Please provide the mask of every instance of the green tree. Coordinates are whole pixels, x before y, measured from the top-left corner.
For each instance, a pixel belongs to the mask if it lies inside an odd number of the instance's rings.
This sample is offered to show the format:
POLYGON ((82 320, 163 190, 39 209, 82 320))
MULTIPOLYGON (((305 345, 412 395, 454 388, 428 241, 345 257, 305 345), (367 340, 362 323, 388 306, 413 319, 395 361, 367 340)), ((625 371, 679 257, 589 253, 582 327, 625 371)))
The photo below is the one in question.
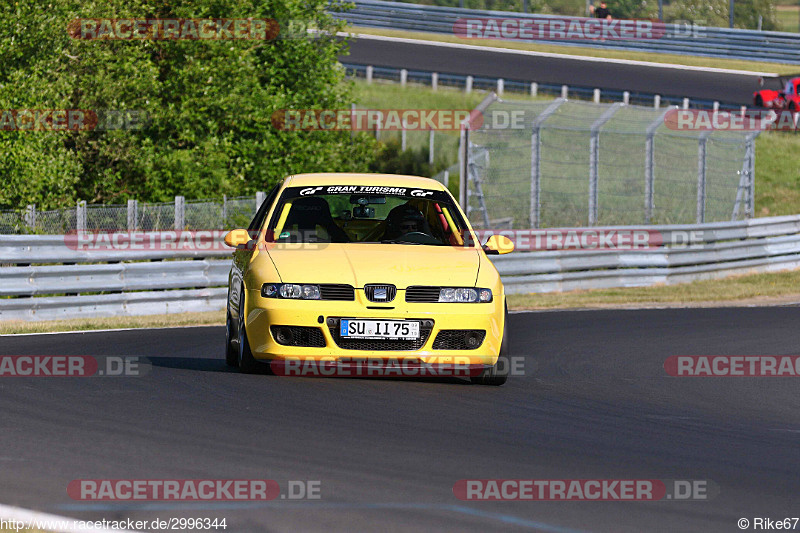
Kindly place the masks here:
POLYGON ((43 208, 74 204, 76 199, 117 204, 131 197, 151 201, 169 200, 177 193, 192 198, 244 194, 263 189, 287 174, 317 171, 364 171, 375 155, 375 142, 364 134, 351 138, 347 132, 275 130, 270 119, 275 110, 299 108, 336 109, 350 106, 350 87, 336 58, 348 45, 332 36, 343 24, 328 13, 347 6, 323 0, 85 0, 52 0, 49 4, 30 2, 0 4, 0 67, 0 109, 138 110, 148 118, 140 129, 78 132, 30 132, 0 131, 0 207, 16 207, 35 202, 43 208), (295 32, 274 40, 84 40, 72 38, 66 30, 73 19, 154 18, 244 18, 271 19, 319 29, 324 33, 295 32))

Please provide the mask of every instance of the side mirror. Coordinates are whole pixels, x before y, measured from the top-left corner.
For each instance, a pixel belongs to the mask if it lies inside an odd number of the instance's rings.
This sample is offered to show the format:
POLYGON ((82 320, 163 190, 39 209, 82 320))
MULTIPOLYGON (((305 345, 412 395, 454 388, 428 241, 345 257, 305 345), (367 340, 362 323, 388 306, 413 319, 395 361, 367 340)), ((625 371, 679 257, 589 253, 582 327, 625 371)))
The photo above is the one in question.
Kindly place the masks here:
POLYGON ((501 235, 491 235, 483 246, 484 251, 489 255, 495 255, 511 253, 514 249, 514 243, 508 237, 501 235))
POLYGON ((241 245, 247 244, 251 239, 249 234, 247 230, 243 229, 235 229, 226 234, 224 241, 227 246, 234 248, 236 248, 241 245))

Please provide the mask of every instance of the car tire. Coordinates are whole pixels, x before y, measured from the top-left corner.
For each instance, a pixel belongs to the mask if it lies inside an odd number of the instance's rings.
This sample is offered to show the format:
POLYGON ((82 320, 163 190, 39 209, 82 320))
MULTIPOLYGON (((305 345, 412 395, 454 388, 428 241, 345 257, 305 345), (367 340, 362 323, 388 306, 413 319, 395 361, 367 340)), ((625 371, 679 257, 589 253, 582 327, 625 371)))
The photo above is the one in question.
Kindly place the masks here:
POLYGON ((510 372, 509 342, 508 325, 508 313, 506 308, 504 316, 504 331, 500 351, 497 362, 491 367, 486 369, 478 376, 471 378, 471 383, 476 384, 494 386, 500 386, 506 383, 510 372))
POLYGON ((237 329, 238 341, 238 353, 237 351, 238 367, 242 373, 250 374, 255 373, 258 369, 258 363, 254 358, 252 354, 247 336, 246 329, 244 312, 245 298, 244 290, 243 289, 239 302, 238 325, 237 329))
POLYGON ((229 311, 226 310, 226 331, 225 360, 227 365, 233 367, 238 367, 238 350, 233 347, 233 328, 232 319, 229 311))

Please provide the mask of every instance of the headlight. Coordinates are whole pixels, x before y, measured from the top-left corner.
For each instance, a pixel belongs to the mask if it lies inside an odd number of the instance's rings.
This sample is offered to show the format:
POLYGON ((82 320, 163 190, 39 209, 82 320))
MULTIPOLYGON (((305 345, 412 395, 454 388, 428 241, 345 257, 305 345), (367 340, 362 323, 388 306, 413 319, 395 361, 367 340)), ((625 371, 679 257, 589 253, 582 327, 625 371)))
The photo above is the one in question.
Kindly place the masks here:
POLYGON ((438 302, 467 303, 487 303, 492 301, 492 293, 490 289, 476 288, 441 288, 438 302))
POLYGON ((262 285, 261 293, 263 297, 272 298, 297 299, 316 300, 320 300, 320 290, 318 285, 282 284, 271 283, 262 285))

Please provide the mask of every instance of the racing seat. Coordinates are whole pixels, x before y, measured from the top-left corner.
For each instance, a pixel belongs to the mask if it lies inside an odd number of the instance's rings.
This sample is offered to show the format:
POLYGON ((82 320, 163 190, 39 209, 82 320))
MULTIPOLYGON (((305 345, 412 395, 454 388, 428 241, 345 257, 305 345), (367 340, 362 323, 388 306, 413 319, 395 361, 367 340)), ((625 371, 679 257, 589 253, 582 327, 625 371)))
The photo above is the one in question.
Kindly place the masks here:
MULTIPOLYGON (((294 231, 298 233, 299 242, 328 242, 341 243, 350 242, 349 236, 336 224, 331 214, 328 203, 323 198, 308 197, 295 199, 283 227, 283 231, 294 231), (320 238, 317 231, 320 226, 327 234, 327 239, 320 238)), ((290 240, 296 240, 290 236, 290 240)))

